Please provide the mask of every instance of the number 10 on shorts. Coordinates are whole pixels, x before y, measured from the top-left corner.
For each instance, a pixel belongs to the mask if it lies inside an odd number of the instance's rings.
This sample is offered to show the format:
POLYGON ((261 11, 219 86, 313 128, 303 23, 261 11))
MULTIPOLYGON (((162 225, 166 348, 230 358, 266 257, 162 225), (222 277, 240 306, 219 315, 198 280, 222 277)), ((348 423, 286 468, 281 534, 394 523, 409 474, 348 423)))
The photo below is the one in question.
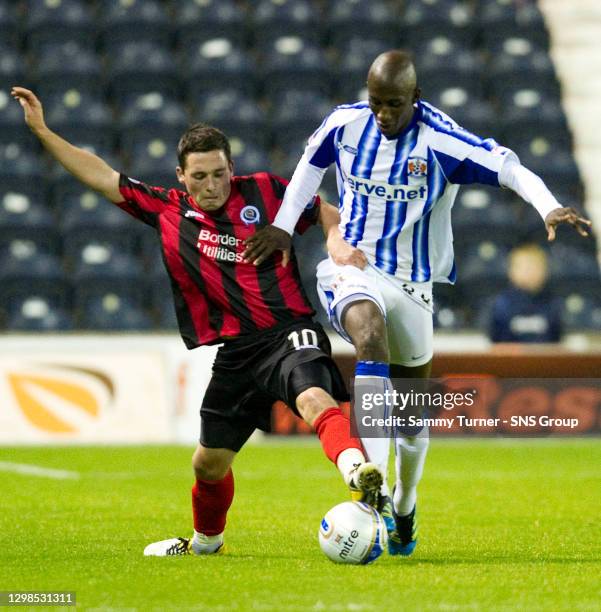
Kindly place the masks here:
POLYGON ((292 344, 295 350, 299 350, 309 348, 319 348, 317 333, 312 329, 304 328, 300 332, 296 331, 290 333, 287 338, 292 344))

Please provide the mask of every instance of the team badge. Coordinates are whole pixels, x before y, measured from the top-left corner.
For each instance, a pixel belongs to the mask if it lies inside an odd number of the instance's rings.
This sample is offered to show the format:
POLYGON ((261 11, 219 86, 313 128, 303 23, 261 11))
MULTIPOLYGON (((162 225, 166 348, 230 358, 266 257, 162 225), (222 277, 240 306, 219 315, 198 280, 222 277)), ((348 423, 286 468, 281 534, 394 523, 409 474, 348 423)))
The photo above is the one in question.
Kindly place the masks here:
POLYGON ((407 165, 407 172, 408 176, 419 177, 423 177, 427 176, 427 162, 424 158, 418 157, 409 158, 407 165))
POLYGON ((257 224, 260 220, 260 213, 257 207, 250 205, 248 205, 241 209, 240 216, 241 221, 247 225, 252 224, 257 224))

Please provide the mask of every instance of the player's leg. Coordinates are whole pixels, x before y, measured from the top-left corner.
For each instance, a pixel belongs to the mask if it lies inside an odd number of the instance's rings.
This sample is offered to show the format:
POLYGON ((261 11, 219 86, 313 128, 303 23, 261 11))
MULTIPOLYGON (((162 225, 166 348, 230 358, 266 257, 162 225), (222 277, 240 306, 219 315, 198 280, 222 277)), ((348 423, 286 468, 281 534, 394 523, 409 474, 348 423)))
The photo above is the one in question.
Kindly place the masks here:
POLYGON ((350 421, 340 408, 334 396, 339 396, 343 382, 335 364, 330 358, 326 356, 300 363, 291 369, 288 380, 288 401, 292 402, 301 417, 316 430, 325 454, 338 468, 345 482, 352 490, 357 492, 359 499, 372 505, 377 505, 383 478, 382 474, 376 465, 366 460, 359 440, 351 436, 350 421))
MULTIPOLYGON (((433 335, 431 285, 414 283, 398 293, 399 297, 395 308, 391 309, 388 321, 389 341, 392 362, 390 369, 392 379, 429 379, 431 372, 433 345, 433 335)), ((393 554, 410 555, 417 544, 417 525, 416 512, 417 488, 422 476, 429 443, 427 428, 400 428, 395 431, 394 442, 396 459, 395 464, 396 479, 393 496, 394 515, 397 533, 389 537, 389 552, 393 554)), ((421 416, 421 407, 416 407, 419 412, 417 416, 421 416)))
POLYGON ((200 443, 193 455, 192 462, 195 475, 195 481, 192 488, 192 502, 194 533, 192 539, 176 538, 154 543, 146 547, 144 554, 152 556, 168 556, 190 554, 212 554, 222 550, 227 513, 232 502, 234 493, 234 480, 231 466, 236 454, 254 431, 255 423, 243 412, 243 405, 251 393, 251 379, 242 372, 233 377, 230 370, 219 367, 219 362, 225 359, 220 355, 225 352, 221 348, 215 363, 212 377, 204 397, 200 413, 200 443))
MULTIPOLYGON (((368 273, 351 266, 337 266, 329 259, 319 263, 317 270, 318 291, 322 305, 328 314, 332 326, 343 338, 354 345, 357 357, 354 382, 354 397, 357 405, 364 393, 384 393, 391 390, 389 375, 389 354, 386 329, 384 300, 373 279, 368 273)), ((388 486, 386 480, 390 443, 387 431, 383 429, 378 435, 362 436, 361 440, 368 459, 378 465, 384 476, 382 491, 384 496, 388 496, 388 486)), ((382 413, 374 416, 386 416, 390 407, 383 404, 379 409, 382 413)))
POLYGON ((192 489, 192 502, 194 526, 194 535, 190 544, 192 552, 196 554, 208 554, 216 552, 222 547, 227 514, 233 500, 234 490, 234 479, 231 466, 237 452, 227 448, 209 448, 199 444, 192 458, 192 463, 196 479, 192 489))
MULTIPOLYGON (((340 316, 342 326, 351 339, 356 351, 356 359, 354 383, 354 399, 360 405, 362 394, 383 394, 391 389, 389 366, 389 354, 385 319, 380 306, 371 300, 362 300, 348 303, 340 316)), ((386 429, 382 427, 381 431, 370 432, 370 436, 361 436, 361 440, 369 460, 377 465, 385 476, 381 494, 388 497, 389 491, 387 480, 388 464, 390 449, 390 439, 386 429)), ((391 405, 382 404, 380 408, 375 406, 371 408, 372 416, 386 417, 390 412, 391 405), (381 414, 374 414, 379 409, 381 414)))

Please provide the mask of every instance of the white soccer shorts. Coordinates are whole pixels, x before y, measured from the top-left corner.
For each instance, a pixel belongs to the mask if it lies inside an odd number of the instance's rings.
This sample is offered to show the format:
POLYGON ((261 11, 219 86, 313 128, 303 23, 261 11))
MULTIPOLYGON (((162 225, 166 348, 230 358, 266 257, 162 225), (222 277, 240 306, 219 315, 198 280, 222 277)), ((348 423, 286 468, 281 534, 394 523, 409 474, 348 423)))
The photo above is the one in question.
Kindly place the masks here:
POLYGON ((338 266, 329 258, 319 263, 317 267, 317 286, 319 297, 333 327, 346 341, 352 341, 342 326, 341 317, 346 306, 353 302, 368 299, 376 303, 385 317, 387 329, 390 354, 390 363, 406 366, 419 366, 428 362, 433 356, 433 302, 431 282, 421 283, 404 281, 396 278, 369 265, 363 270, 350 265, 338 266))

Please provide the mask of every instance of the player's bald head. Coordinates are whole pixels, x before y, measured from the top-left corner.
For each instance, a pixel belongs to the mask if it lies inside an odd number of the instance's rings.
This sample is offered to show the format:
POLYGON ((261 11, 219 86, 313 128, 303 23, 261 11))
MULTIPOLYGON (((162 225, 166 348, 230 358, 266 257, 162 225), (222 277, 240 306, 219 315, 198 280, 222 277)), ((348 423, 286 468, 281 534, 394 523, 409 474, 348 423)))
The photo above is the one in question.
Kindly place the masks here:
POLYGON ((411 121, 414 114, 414 105, 418 100, 420 93, 416 83, 416 74, 411 55, 405 51, 399 50, 392 50, 381 54, 374 61, 368 73, 367 85, 369 104, 370 108, 376 119, 378 127, 382 134, 388 138, 393 138, 407 127, 411 121))
POLYGON ((415 90, 417 83, 416 73, 411 55, 407 52, 402 50, 391 50, 381 54, 375 59, 370 68, 368 74, 368 88, 370 84, 387 87, 393 87, 409 91, 415 90))

